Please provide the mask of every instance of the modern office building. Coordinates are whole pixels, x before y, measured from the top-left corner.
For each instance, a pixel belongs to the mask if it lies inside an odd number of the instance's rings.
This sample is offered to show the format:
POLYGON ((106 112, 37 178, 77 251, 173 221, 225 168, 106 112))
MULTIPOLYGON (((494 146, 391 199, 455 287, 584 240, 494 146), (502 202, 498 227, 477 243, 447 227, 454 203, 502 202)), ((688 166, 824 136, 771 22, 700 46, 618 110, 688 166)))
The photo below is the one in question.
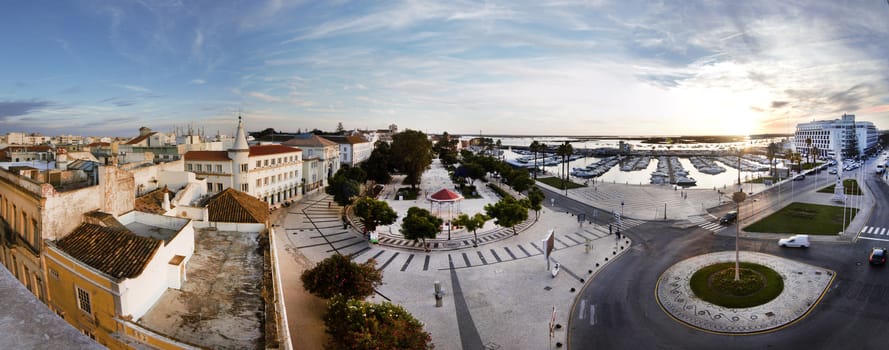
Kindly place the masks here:
POLYGON ((816 121, 797 124, 794 140, 795 151, 803 155, 807 155, 811 152, 815 152, 816 157, 835 157, 837 151, 841 151, 843 158, 863 154, 877 145, 878 137, 878 131, 872 122, 862 121, 855 121, 855 116, 851 114, 843 114, 840 119, 816 121), (811 146, 807 145, 806 139, 811 139, 811 146))

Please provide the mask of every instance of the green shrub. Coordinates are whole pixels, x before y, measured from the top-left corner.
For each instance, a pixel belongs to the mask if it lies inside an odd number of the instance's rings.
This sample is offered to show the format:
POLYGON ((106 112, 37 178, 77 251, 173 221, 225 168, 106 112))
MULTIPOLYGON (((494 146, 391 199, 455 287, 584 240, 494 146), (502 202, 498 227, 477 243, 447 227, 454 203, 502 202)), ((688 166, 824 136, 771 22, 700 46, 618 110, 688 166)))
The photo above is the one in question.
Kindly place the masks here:
POLYGON ((338 297, 329 301, 327 313, 324 317, 327 333, 331 336, 326 348, 339 350, 340 349, 432 349, 431 336, 423 330, 423 325, 402 307, 388 302, 376 304, 353 299, 338 297))

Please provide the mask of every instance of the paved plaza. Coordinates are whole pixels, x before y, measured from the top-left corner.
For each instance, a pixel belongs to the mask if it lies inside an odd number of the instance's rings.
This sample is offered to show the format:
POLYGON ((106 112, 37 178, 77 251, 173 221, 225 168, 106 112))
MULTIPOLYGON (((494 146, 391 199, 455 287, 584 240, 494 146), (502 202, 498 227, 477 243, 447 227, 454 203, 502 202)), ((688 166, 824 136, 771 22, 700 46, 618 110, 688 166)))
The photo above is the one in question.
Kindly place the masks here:
MULTIPOLYGON (((382 244, 370 244, 355 217, 344 229, 341 209, 325 194, 315 191, 293 206, 275 211, 271 220, 276 225, 275 234, 292 342, 296 349, 310 349, 322 347, 327 338, 322 321, 326 302, 302 290, 299 274, 332 254, 344 254, 359 262, 374 259, 384 275, 383 284, 371 301, 389 301, 403 306, 425 325, 438 349, 473 349, 544 348, 549 346, 549 321, 555 308, 556 322, 561 325, 552 341, 565 343, 568 314, 576 300, 577 292, 606 264, 613 261, 633 243, 630 239, 610 234, 608 224, 579 223, 576 216, 559 209, 558 199, 540 211, 539 220, 532 211, 516 236, 490 221, 478 231, 479 247, 471 246, 473 233, 461 230, 444 231, 430 241, 431 252, 424 252, 421 245, 401 238, 398 224, 378 227, 382 244), (555 249, 550 263, 560 263, 560 273, 553 277, 543 256, 542 238, 552 229, 555 233, 555 249), (437 307, 433 292, 436 280, 446 290, 441 306, 437 307)), ((591 183, 589 187, 570 190, 567 197, 600 209, 587 215, 611 215, 623 206, 623 228, 631 234, 635 227, 648 221, 664 221, 664 204, 668 221, 674 225, 714 227, 713 232, 724 230, 707 210, 729 200, 720 189, 674 189, 670 186, 632 185, 591 183)), ((425 196, 443 188, 455 188, 437 160, 422 178, 421 197, 415 200, 397 200, 393 195, 401 185, 399 177, 385 187, 379 198, 386 201, 403 218, 408 208, 415 206, 428 209, 446 219, 461 213, 473 214, 484 211, 483 206, 500 198, 480 181, 475 183, 482 198, 463 200, 451 207, 432 206, 425 196)), ((819 194, 805 193, 792 198, 797 201, 823 201, 819 194)), ((581 318, 594 323, 597 316, 591 310, 581 318)), ((774 314, 792 321, 791 313, 779 311, 774 314)), ((754 193, 767 188, 761 185, 753 185, 754 193)), ((820 294, 824 287, 820 283, 814 291, 820 294)), ((810 303, 813 298, 806 296, 799 299, 810 303)), ((864 222, 864 214, 853 223, 864 222)), ((821 279, 830 279, 826 272, 821 279)), ((794 264, 789 269, 801 269, 794 264)))

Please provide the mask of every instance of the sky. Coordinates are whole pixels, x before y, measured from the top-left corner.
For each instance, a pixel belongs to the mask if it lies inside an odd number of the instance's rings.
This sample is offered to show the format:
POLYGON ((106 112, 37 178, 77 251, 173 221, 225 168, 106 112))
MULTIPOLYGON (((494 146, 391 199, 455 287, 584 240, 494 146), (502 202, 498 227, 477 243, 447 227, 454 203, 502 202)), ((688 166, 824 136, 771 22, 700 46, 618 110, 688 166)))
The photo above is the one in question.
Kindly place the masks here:
POLYGON ((190 126, 208 135, 233 134, 240 113, 248 130, 275 129, 279 131, 332 130, 340 123, 347 129, 383 129, 391 124, 428 133, 554 135, 743 135, 763 133, 791 133, 797 122, 838 118, 845 112, 889 130, 889 0, 814 1, 804 0, 697 1, 567 0, 539 1, 326 1, 106 0, 74 1, 35 0, 0 4, 0 132, 37 132, 49 135, 135 136, 140 125, 166 132, 190 126))

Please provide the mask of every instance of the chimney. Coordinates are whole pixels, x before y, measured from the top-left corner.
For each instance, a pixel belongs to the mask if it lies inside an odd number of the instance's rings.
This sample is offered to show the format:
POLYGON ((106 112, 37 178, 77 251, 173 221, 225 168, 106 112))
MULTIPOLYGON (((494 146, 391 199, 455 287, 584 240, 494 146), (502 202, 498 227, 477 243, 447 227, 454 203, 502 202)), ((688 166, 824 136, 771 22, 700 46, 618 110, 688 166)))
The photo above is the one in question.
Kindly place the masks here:
POLYGON ((163 208, 165 212, 169 212, 171 209, 169 194, 169 192, 165 191, 164 190, 163 208))

